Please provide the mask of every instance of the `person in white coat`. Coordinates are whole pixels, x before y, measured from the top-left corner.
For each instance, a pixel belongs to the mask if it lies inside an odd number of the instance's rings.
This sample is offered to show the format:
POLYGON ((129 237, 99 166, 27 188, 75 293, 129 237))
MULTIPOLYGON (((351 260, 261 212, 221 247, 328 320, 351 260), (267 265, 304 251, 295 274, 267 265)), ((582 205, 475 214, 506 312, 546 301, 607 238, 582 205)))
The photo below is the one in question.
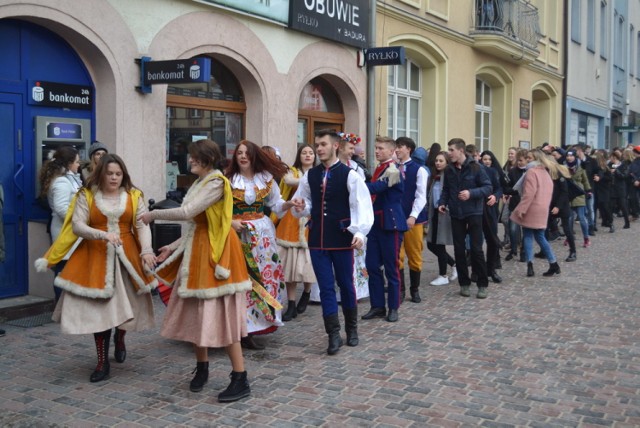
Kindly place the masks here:
MULTIPOLYGON (((64 146, 56 150, 53 158, 45 163, 40 172, 40 187, 41 191, 40 196, 46 199, 51 210, 51 217, 50 232, 51 242, 55 241, 60 233, 69 206, 73 197, 82 186, 81 176, 78 172, 80 165, 80 160, 78 150, 70 146, 64 146)), ((64 258, 54 269, 55 276, 61 271, 75 248, 75 245, 64 258)), ((54 285, 55 300, 58 301, 62 290, 58 287, 54 285)))

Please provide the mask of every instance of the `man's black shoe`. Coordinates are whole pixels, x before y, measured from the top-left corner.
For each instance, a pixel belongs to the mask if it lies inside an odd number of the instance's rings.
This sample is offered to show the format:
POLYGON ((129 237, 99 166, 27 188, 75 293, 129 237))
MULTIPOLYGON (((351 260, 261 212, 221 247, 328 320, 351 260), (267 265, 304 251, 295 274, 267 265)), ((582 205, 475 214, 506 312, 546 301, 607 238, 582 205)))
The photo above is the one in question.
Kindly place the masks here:
POLYGON ((380 308, 372 307, 366 314, 361 317, 362 320, 368 320, 376 318, 384 318, 386 315, 386 309, 384 308, 380 308))

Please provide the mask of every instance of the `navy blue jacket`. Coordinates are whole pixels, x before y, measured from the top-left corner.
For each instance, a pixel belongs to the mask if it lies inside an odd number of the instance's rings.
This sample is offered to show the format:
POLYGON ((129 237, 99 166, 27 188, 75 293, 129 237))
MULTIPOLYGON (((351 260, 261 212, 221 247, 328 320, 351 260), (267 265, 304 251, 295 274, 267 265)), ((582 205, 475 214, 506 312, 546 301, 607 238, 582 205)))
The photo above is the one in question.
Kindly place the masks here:
POLYGON ((492 194, 492 187, 491 182, 484 169, 479 163, 472 158, 468 157, 459 170, 452 162, 445 170, 445 178, 444 185, 438 206, 446 205, 449 209, 450 218, 461 219, 476 215, 483 215, 483 209, 487 197, 492 194), (464 202, 458 198, 458 194, 464 190, 469 190, 470 194, 470 199, 464 202))
MULTIPOLYGON (((405 187, 403 195, 403 210, 408 219, 411 213, 415 199, 415 195, 417 188, 417 176, 420 165, 414 161, 410 161, 405 164, 405 176, 404 185, 405 187)), ((425 206, 416 219, 415 224, 422 224, 427 222, 427 214, 426 203, 425 206)))
POLYGON ((374 219, 374 224, 372 229, 375 228, 387 231, 398 231, 403 232, 408 230, 406 219, 402 206, 402 201, 404 190, 404 182, 400 174, 400 181, 390 188, 385 180, 379 180, 374 182, 366 183, 370 193, 376 197, 373 203, 374 219))

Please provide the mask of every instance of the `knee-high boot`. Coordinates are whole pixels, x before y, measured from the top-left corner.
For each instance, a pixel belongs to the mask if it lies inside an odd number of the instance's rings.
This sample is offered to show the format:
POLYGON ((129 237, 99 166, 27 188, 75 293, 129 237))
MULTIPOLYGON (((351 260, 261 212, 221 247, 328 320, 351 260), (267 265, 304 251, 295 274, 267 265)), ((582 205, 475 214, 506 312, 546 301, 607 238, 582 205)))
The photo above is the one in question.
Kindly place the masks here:
POLYGON ((111 335, 111 329, 98 333, 94 333, 94 338, 96 346, 98 361, 96 368, 90 377, 90 382, 97 382, 108 379, 110 374, 110 365, 108 357, 109 346, 111 335))
POLYGON ((114 335, 114 348, 115 346, 114 355, 115 361, 122 364, 125 360, 127 355, 126 350, 124 339, 126 332, 125 330, 122 330, 116 327, 114 335))
POLYGON ((347 338, 346 342, 348 346, 357 346, 359 342, 358 334, 357 329, 357 307, 353 308, 343 308, 343 313, 345 321, 345 329, 347 338))
POLYGON ((344 344, 340 335, 340 325, 338 313, 327 316, 325 316, 324 319, 325 330, 328 335, 328 344, 327 353, 330 355, 335 355, 339 350, 339 348, 344 344))
POLYGON ((410 289, 411 301, 415 303, 421 303, 421 298, 419 293, 420 279, 421 275, 421 271, 409 270, 410 278, 410 289))

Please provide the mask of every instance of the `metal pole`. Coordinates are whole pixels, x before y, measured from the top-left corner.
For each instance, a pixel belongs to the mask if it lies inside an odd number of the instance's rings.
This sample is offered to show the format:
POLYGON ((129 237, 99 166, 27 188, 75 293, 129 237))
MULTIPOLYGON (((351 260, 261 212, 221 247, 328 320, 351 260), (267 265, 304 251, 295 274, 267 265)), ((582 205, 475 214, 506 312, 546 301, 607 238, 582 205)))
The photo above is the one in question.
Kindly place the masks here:
MULTIPOLYGON (((373 167, 375 163, 375 155, 374 146, 376 134, 375 95, 375 67, 367 65, 367 76, 368 80, 367 91, 367 138, 366 143, 367 148, 366 153, 366 161, 369 168, 373 167)), ((371 6, 369 24, 369 47, 375 47, 376 45, 375 37, 376 33, 376 0, 371 0, 371 6)))

